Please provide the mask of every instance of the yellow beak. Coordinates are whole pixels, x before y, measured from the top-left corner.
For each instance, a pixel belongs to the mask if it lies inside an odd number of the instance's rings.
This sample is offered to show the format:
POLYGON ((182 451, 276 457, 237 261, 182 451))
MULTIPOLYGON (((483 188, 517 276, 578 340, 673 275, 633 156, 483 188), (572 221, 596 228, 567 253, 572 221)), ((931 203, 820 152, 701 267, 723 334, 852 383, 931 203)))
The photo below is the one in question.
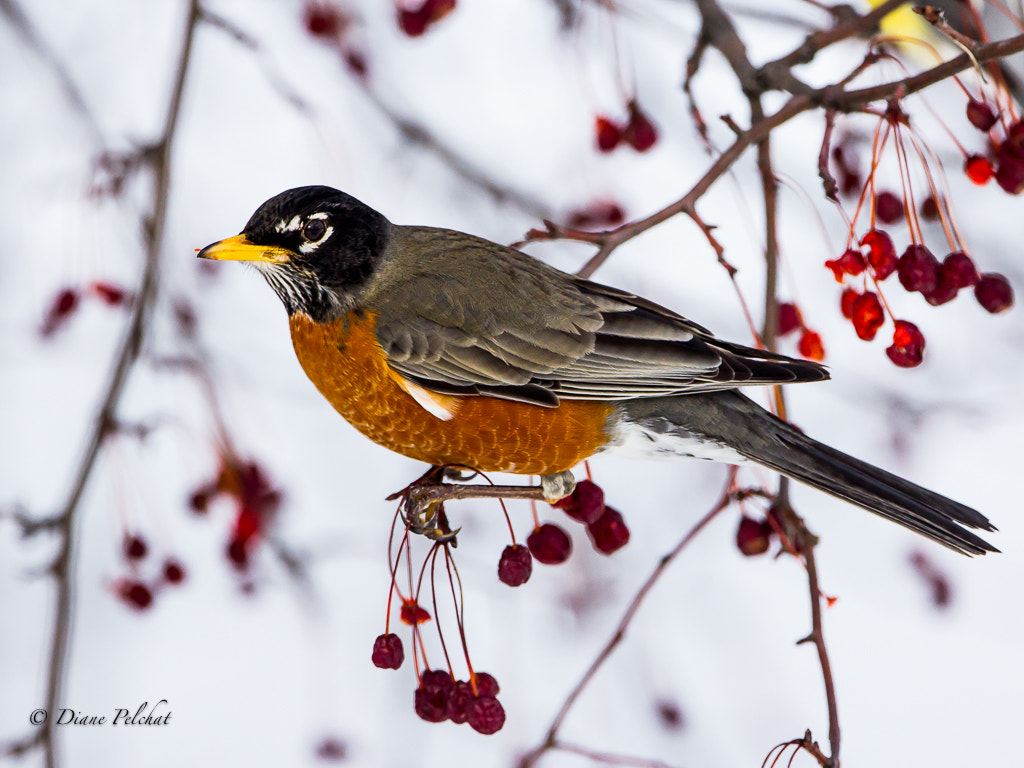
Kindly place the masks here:
POLYGON ((292 253, 287 249, 274 246, 266 246, 253 244, 243 234, 210 244, 198 252, 196 257, 215 260, 229 260, 272 263, 279 264, 288 262, 292 257, 292 253))

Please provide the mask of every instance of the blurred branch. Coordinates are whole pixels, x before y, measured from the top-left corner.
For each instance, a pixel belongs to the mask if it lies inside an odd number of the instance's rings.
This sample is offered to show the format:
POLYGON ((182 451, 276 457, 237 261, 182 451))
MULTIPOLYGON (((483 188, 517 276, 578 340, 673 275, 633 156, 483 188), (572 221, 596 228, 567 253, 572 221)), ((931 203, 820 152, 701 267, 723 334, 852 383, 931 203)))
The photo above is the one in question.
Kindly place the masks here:
MULTIPOLYGON (((657 565, 631 600, 615 631, 565 700, 550 726, 542 742, 523 757, 518 764, 518 768, 532 768, 547 751, 562 749, 563 745, 558 738, 558 733, 565 719, 576 701, 625 637, 626 632, 646 598, 668 568, 705 527, 743 491, 735 487, 736 467, 730 467, 722 495, 709 512, 696 523, 673 548, 659 560, 657 565)), ((637 760, 633 765, 661 765, 658 763, 646 763, 637 760)), ((574 747, 569 751, 577 751, 574 747)))
POLYGON ((117 422, 116 414, 127 380, 138 358, 156 299, 161 250, 168 204, 172 147, 178 125, 182 95, 200 16, 198 0, 191 0, 181 49, 162 134, 157 141, 142 151, 142 161, 153 174, 153 199, 151 209, 142 219, 145 263, 132 314, 103 397, 93 421, 92 430, 66 502, 56 516, 46 521, 46 527, 58 532, 60 539, 58 551, 50 570, 56 585, 53 628, 47 675, 46 708, 50 715, 32 739, 14 747, 12 751, 20 753, 41 745, 47 768, 58 766, 55 724, 55 713, 59 710, 69 652, 74 562, 73 557, 79 506, 106 440, 117 422))

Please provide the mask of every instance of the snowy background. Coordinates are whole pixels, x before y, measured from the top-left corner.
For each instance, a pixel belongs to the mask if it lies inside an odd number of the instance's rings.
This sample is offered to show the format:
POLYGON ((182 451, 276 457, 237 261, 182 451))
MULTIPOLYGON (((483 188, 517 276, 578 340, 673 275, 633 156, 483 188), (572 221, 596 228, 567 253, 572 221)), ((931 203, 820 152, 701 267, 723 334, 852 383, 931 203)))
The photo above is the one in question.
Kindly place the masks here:
MULTIPOLYGON (((561 32, 556 2, 465 2, 420 39, 401 34, 390 2, 361 2, 351 39, 370 64, 365 83, 304 29, 301 3, 217 0, 205 6, 251 37, 255 50, 210 24, 198 31, 174 150, 169 215, 154 323, 119 411, 121 419, 156 425, 145 441, 117 435, 103 453, 78 514, 71 649, 63 705, 93 715, 167 698, 174 722, 162 728, 61 727, 57 732, 65 765, 322 765, 324 740, 343 745, 348 765, 507 766, 539 741, 568 692, 609 636, 631 596, 663 555, 715 502, 727 469, 719 466, 598 459, 591 470, 632 529, 630 545, 609 559, 594 553, 574 525, 575 554, 563 567, 536 566, 530 583, 514 591, 496 581, 495 564, 508 535, 496 503, 452 504, 473 663, 498 677, 509 721, 495 737, 420 721, 412 711, 413 669, 385 673, 369 664, 373 638, 382 631, 388 586, 386 540, 394 505, 382 499, 420 474, 423 467, 365 441, 320 398, 294 361, 281 304, 256 273, 231 264, 205 270, 193 250, 238 232, 259 203, 289 186, 322 183, 342 188, 398 222, 453 227, 508 244, 547 217, 558 219, 596 200, 614 199, 637 219, 683 195, 710 162, 696 138, 679 84, 699 21, 690 6, 661 0, 631 0, 616 17, 585 4, 579 28, 561 32), (260 550, 247 581, 223 557, 232 508, 218 503, 204 519, 188 511, 188 494, 218 470, 214 425, 196 380, 145 362, 183 352, 170 309, 179 296, 195 304, 199 339, 229 431, 241 455, 258 460, 286 495, 273 537, 305 562, 309 579, 297 581, 268 547, 260 550), (174 555, 187 567, 187 580, 138 613, 116 598, 111 585, 127 573, 120 549, 125 530, 141 531, 153 551, 143 571, 174 555), (595 114, 624 115, 620 77, 659 126, 661 140, 649 153, 598 154, 592 145, 595 114), (425 127, 456 155, 529 203, 499 202, 428 148, 410 144, 396 127, 395 115, 425 127)), ((798 298, 808 323, 824 337, 834 381, 789 390, 790 416, 810 434, 980 509, 1001 529, 991 539, 1004 553, 970 561, 819 493, 797 487, 794 502, 822 542, 817 550, 822 590, 840 599, 825 615, 848 766, 997 764, 1018 751, 1024 687, 1024 564, 1020 485, 1024 327, 1018 310, 991 317, 966 296, 938 309, 896 289, 888 297, 929 338, 926 363, 910 372, 888 364, 882 342, 860 343, 838 312, 838 287, 821 264, 844 247, 844 223, 822 198, 816 172, 822 117, 813 112, 776 132, 773 147, 781 188, 782 295, 798 298), (918 548, 946 573, 954 589, 949 609, 937 610, 909 558, 918 548)), ((97 155, 151 141, 162 129, 187 7, 181 0, 22 1, 38 45, 0 16, 0 169, 0 508, 45 516, 63 505, 128 315, 90 300, 48 341, 38 335, 45 309, 60 288, 102 280, 133 287, 143 266, 139 212, 149 205, 147 177, 135 178, 118 199, 88 195, 97 155), (84 115, 54 72, 58 60, 82 94, 84 115)), ((562 732, 568 741, 681 766, 758 766, 773 745, 811 731, 825 743, 828 719, 814 649, 794 644, 811 628, 805 574, 794 558, 743 558, 733 543, 738 514, 734 507, 716 519, 662 579, 612 660, 578 702, 562 732), (666 729, 656 713, 663 700, 682 709, 683 727, 666 729)), ((56 544, 45 533, 25 540, 8 513, 0 523, 0 741, 30 736, 29 713, 44 703, 53 589, 43 571, 56 544)), ((678 310, 726 338, 751 341, 734 289, 696 226, 679 217, 626 244, 595 277, 678 310)), ((1021 200, 962 180, 956 148, 916 99, 919 127, 946 161, 959 218, 979 266, 1023 286, 1021 200)), ((757 316, 763 277, 759 188, 751 153, 700 202, 757 316)), ((746 106, 720 56, 709 54, 694 91, 719 148, 731 139, 718 114, 746 123, 746 106)), ((807 31, 739 18, 755 63, 788 52, 807 31)), ((925 94, 959 140, 982 151, 982 139, 965 121, 960 91, 948 83, 925 94)), ((822 84, 857 65, 863 42, 832 49, 803 77, 822 84)), ((562 269, 577 270, 593 250, 579 244, 551 243, 528 250, 562 269)), ((528 505, 511 503, 516 532, 525 537, 531 525, 528 505)), ((779 11, 826 23, 809 5, 778 2, 779 11)), ((554 753, 543 765, 582 765, 582 758, 554 753)), ((19 763, 41 765, 38 750, 19 763)))

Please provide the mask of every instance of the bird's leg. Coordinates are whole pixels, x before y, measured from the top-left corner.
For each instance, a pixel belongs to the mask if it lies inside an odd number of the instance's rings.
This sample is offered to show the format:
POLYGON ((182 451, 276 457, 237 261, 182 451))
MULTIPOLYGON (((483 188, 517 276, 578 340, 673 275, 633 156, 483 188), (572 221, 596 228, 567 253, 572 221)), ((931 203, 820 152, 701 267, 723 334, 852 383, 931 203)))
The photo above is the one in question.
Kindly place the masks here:
POLYGON ((553 503, 571 494, 574 490, 576 486, 576 481, 574 476, 571 471, 567 470, 554 474, 540 476, 540 484, 545 502, 553 503))

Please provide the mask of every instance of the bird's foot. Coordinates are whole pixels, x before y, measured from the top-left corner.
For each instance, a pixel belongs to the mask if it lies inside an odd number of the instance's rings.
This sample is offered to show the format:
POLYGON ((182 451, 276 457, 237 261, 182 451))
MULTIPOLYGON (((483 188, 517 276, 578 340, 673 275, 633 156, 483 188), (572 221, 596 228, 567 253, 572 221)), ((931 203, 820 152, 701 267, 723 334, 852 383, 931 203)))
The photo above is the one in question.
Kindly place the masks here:
POLYGON ((552 503, 561 499, 571 494, 574 490, 576 486, 576 479, 570 470, 564 471, 550 475, 542 475, 540 478, 540 484, 545 501, 552 503))

